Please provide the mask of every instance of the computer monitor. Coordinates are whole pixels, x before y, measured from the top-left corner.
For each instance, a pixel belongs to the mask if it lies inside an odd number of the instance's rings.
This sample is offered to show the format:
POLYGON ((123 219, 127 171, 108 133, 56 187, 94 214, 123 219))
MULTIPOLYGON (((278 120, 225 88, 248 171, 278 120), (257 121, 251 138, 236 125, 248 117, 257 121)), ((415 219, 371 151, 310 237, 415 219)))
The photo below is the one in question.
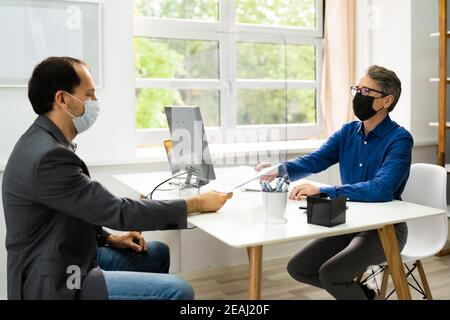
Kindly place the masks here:
POLYGON ((186 187, 199 187, 205 185, 216 178, 209 150, 204 127, 199 106, 170 106, 165 108, 165 112, 169 127, 171 138, 171 142, 166 140, 165 145, 166 150, 173 175, 183 172, 187 172, 187 176, 184 185, 186 187), (192 177, 195 177, 195 181, 192 181, 192 177))

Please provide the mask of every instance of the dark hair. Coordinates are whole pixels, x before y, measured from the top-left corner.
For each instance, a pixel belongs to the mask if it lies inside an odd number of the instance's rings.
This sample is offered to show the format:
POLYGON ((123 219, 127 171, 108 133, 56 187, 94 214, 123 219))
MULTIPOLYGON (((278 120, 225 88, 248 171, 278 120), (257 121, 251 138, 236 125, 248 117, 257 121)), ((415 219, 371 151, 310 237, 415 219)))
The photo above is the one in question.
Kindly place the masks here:
POLYGON ((394 71, 389 70, 380 66, 374 65, 368 68, 367 74, 371 79, 377 82, 383 92, 394 97, 394 100, 392 104, 388 109, 388 113, 392 111, 398 102, 401 95, 402 90, 401 86, 401 82, 394 71))
POLYGON ((39 115, 49 112, 53 109, 54 98, 57 91, 62 90, 73 93, 75 88, 80 85, 81 80, 77 72, 74 67, 74 64, 86 65, 83 61, 69 57, 50 57, 37 65, 34 70, 28 84, 28 96, 34 111, 39 115))

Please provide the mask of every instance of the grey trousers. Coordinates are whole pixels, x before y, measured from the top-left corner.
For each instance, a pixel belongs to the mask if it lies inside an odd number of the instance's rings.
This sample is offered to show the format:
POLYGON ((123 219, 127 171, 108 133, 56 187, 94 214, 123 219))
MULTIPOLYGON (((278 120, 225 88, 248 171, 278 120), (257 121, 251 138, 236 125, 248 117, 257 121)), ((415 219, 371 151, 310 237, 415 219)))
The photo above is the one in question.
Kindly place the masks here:
MULTIPOLYGON (((289 274, 296 280, 300 282, 324 289, 337 299, 354 300, 363 300, 367 299, 362 288, 353 280, 359 275, 365 271, 370 265, 378 265, 386 260, 377 229, 368 231, 338 236, 329 237, 311 241, 289 261, 287 268, 289 274)), ((407 235, 407 226, 405 222, 395 225, 396 234, 400 252, 406 243, 407 235)))

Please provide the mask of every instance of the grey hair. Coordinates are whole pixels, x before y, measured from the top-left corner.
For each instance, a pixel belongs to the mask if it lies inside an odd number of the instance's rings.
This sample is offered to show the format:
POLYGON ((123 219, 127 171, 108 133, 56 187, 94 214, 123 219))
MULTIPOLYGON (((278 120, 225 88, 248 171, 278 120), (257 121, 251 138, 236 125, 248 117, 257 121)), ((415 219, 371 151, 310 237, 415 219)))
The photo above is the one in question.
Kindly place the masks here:
POLYGON ((369 67, 367 71, 367 75, 378 84, 383 92, 394 97, 394 101, 388 109, 388 113, 392 111, 398 102, 400 98, 402 90, 401 86, 401 82, 394 71, 389 70, 380 66, 374 65, 369 67))

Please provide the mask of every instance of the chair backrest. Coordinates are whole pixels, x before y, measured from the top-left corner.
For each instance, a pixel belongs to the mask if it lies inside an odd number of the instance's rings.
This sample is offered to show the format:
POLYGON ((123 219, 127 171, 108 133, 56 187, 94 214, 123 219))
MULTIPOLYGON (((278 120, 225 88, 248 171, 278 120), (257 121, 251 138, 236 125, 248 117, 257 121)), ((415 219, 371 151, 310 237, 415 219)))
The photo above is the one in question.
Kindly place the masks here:
MULTIPOLYGON (((402 196, 403 201, 409 202, 431 207, 447 210, 446 196, 447 178, 447 173, 445 169, 437 165, 421 163, 411 165, 410 175, 402 196)), ((408 221, 408 235, 407 242, 402 252, 402 254, 412 257, 422 258, 433 255, 440 251, 447 241, 448 227, 448 220, 447 215, 436 216, 423 218, 408 221)))

